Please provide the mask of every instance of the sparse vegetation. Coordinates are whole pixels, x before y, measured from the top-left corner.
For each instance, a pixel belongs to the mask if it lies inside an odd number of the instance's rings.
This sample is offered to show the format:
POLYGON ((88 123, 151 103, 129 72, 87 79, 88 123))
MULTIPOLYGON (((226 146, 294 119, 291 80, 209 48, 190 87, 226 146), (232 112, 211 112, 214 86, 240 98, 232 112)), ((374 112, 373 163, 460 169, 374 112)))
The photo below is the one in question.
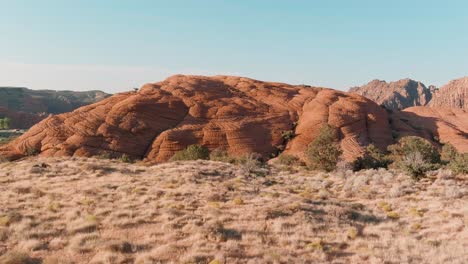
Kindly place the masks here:
POLYGON ((390 160, 381 150, 374 145, 372 144, 371 144, 366 147, 364 154, 360 157, 357 158, 353 163, 353 169, 356 171, 364 169, 370 169, 387 168, 391 161, 390 160))
POLYGON ((171 157, 171 161, 182 161, 193 160, 197 160, 202 159, 200 160, 205 160, 209 159, 210 155, 209 151, 206 147, 198 145, 191 145, 186 148, 186 149, 176 152, 172 158, 171 157))
POLYGON ((295 134, 294 130, 286 130, 288 131, 283 131, 281 135, 281 136, 286 142, 294 138, 295 136, 295 134))
POLYGON ((0 129, 8 129, 10 128, 11 120, 10 118, 6 117, 1 119, 0 120, 0 129))
POLYGON ((0 164, 0 222, 1 259, 21 251, 28 261, 32 255, 37 263, 152 263, 208 263, 214 260, 250 263, 296 263, 306 259, 316 263, 328 262, 361 263, 371 259, 377 263, 392 262, 399 263, 412 258, 421 262, 450 263, 463 263, 465 250, 463 246, 465 230, 460 219, 466 212, 467 184, 465 176, 456 176, 444 169, 429 173, 431 181, 412 181, 406 174, 393 170, 348 170, 341 174, 301 170, 293 171, 278 170, 261 162, 259 155, 251 154, 233 164, 202 160, 144 166, 140 164, 126 164, 116 160, 73 158, 27 158, 17 162, 0 164), (246 171, 254 172, 260 170, 265 177, 248 177, 246 171), (249 170, 242 169, 242 162, 256 165, 249 170), (38 165, 41 169, 41 176, 30 171, 38 165))
POLYGON ((420 137, 408 136, 400 139, 397 144, 389 146, 389 151, 396 167, 401 169, 409 174, 415 179, 419 179, 425 176, 428 171, 434 170, 440 167, 440 155, 435 147, 431 145, 432 144, 420 137))
POLYGON ((320 130, 319 134, 309 145, 306 153, 308 160, 308 166, 312 169, 323 170, 329 172, 334 170, 341 154, 343 153, 339 145, 337 132, 335 128, 327 124, 323 126, 320 130))
POLYGON ((210 160, 223 162, 230 163, 235 163, 236 159, 233 157, 229 155, 227 151, 221 148, 216 148, 218 149, 215 149, 210 153, 209 158, 210 160))
POLYGON ((289 166, 301 165, 301 161, 295 156, 283 153, 278 156, 278 163, 282 165, 289 166))
POLYGON ((126 163, 133 163, 134 161, 129 155, 125 154, 124 154, 120 157, 120 161, 126 163))
POLYGON ((237 158, 235 163, 240 166, 241 169, 243 173, 247 176, 265 176, 268 172, 268 170, 264 165, 259 154, 255 153, 250 153, 244 155, 237 158))
POLYGON ((468 153, 462 153, 464 154, 458 153, 457 153, 453 159, 449 161, 448 168, 449 168, 456 174, 468 174, 468 153))
POLYGON ((458 153, 454 146, 448 143, 446 144, 444 144, 441 150, 440 157, 441 155, 441 160, 446 164, 455 159, 458 154, 458 153))

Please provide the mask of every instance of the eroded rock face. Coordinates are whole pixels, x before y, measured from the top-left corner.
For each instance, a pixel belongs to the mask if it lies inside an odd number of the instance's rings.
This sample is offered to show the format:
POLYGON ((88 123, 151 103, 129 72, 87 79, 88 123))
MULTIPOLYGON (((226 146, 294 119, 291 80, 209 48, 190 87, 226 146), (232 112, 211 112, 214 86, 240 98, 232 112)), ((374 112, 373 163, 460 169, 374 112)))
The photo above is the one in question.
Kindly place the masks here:
POLYGON ((468 108, 468 77, 464 77, 450 82, 446 85, 442 87, 434 93, 433 98, 429 105, 436 107, 442 107, 459 108, 467 110, 468 108))
POLYGON ((391 114, 391 124, 394 136, 402 137, 405 136, 418 136, 423 137, 435 143, 436 145, 442 143, 450 143, 461 152, 468 152, 468 113, 466 110, 454 108, 441 108, 429 107, 414 107, 408 108, 402 111, 396 111, 391 114))
POLYGON ((392 142, 391 133, 387 113, 373 102, 358 95, 327 89, 257 81, 249 78, 221 76, 212 77, 176 75, 158 83, 144 85, 138 92, 121 93, 94 104, 80 108, 72 112, 49 117, 30 129, 27 133, 0 150, 1 154, 13 158, 21 157, 29 153, 38 153, 42 156, 90 156, 108 153, 115 155, 126 154, 136 158, 142 158, 152 162, 160 162, 168 160, 174 153, 192 144, 204 145, 210 149, 223 148, 233 155, 256 152, 268 158, 284 147, 286 153, 301 156, 309 143, 314 139, 322 125, 327 123, 338 128, 345 159, 351 160, 361 154, 363 146, 372 143, 383 148, 392 142), (294 129, 296 136, 287 143, 282 137, 282 132, 294 129))
POLYGON ((374 80, 363 86, 359 87, 354 87, 349 90, 349 92, 359 94, 375 102, 380 105, 382 105, 388 109, 395 110, 399 110, 414 106, 423 106, 428 104, 432 97, 432 89, 426 87, 423 83, 408 79, 405 79, 389 83, 379 80, 374 80))

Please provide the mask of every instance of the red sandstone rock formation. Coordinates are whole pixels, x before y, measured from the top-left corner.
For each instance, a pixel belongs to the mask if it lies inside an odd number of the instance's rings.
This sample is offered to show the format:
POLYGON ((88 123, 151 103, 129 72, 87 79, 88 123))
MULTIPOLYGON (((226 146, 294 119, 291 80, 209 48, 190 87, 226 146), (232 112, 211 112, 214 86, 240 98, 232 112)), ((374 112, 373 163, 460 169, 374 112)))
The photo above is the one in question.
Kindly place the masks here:
POLYGON ((383 148, 392 142, 387 113, 373 102, 358 95, 327 89, 257 81, 248 78, 221 76, 210 77, 177 75, 158 83, 144 85, 139 91, 118 94, 97 103, 79 108, 73 112, 49 117, 30 129, 27 133, 0 150, 0 153, 14 159, 35 151, 42 156, 55 156, 66 155, 89 156, 107 153, 114 155, 126 154, 136 158, 142 158, 152 162, 166 161, 177 151, 183 149, 191 144, 201 144, 211 149, 224 148, 232 155, 255 152, 268 158, 284 145, 286 153, 294 154, 300 156, 317 134, 321 126, 326 123, 338 128, 345 159, 350 160, 361 154, 362 146, 372 143, 383 148), (281 135, 285 131, 292 130, 295 126, 295 137, 286 143, 281 135))
POLYGON ((446 85, 442 87, 433 94, 433 98, 429 104, 430 106, 439 107, 444 107, 459 108, 463 109, 468 110, 468 77, 464 77, 456 80, 453 80, 446 85))
POLYGON ((375 102, 380 105, 382 105, 388 109, 395 110, 399 110, 414 106, 423 106, 429 103, 432 97, 432 89, 427 88, 423 83, 411 80, 410 78, 388 83, 380 80, 374 80, 363 86, 351 88, 348 92, 359 94, 375 102))
POLYGON ((468 152, 468 112, 462 109, 452 108, 418 107, 412 107, 406 109, 401 112, 397 111, 391 114, 391 124, 394 135, 396 134, 400 137, 411 135, 423 137, 435 143, 450 143, 456 147, 461 152, 468 152))

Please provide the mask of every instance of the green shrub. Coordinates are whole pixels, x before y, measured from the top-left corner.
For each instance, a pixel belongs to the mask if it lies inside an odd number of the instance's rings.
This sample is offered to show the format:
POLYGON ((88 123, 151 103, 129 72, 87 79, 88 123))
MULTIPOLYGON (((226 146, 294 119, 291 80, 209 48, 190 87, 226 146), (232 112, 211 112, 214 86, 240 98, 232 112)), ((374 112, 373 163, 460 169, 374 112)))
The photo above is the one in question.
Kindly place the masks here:
POLYGON ((418 180, 423 177, 424 177, 426 172, 437 169, 439 166, 438 164, 430 163, 425 160, 423 155, 419 152, 413 152, 408 154, 402 159, 402 160, 398 162, 399 168, 403 170, 413 177, 413 179, 418 180))
POLYGON ((357 158, 353 163, 353 169, 354 171, 358 171, 364 169, 368 169, 387 168, 391 161, 390 160, 381 150, 374 145, 370 143, 366 148, 364 153, 363 156, 357 158))
POLYGON ((441 160, 445 163, 447 164, 454 160, 457 157, 458 153, 454 146, 448 143, 446 144, 444 144, 441 150, 441 160))
POLYGON ((420 137, 408 136, 400 139, 397 144, 392 145, 388 148, 391 153, 391 157, 394 162, 396 167, 401 169, 409 174, 415 179, 420 179, 429 171, 434 170, 440 167, 440 156, 436 148, 428 141, 420 137))
POLYGON ((323 126, 320 130, 319 134, 309 145, 306 151, 306 155, 308 159, 309 163, 308 164, 311 169, 315 169, 327 171, 327 172, 332 171, 336 168, 337 161, 342 153, 342 151, 339 145, 337 132, 335 128, 327 124, 323 126))
POLYGON ((287 131, 283 131, 281 135, 284 140, 287 141, 288 141, 295 137, 295 133, 294 130, 289 130, 287 131))
POLYGON ((198 145, 191 145, 186 148, 186 149, 176 152, 172 158, 171 157, 171 161, 195 160, 199 160, 200 159, 205 160, 209 159, 210 154, 208 149, 206 147, 198 145))
POLYGON ((468 153, 464 153, 462 154, 458 154, 449 162, 448 167, 450 169, 456 174, 468 174, 468 153))
POLYGON ((124 154, 120 157, 120 161, 126 163, 133 163, 134 161, 129 155, 125 154, 124 154))
POLYGON ((0 119, 0 129, 9 129, 10 127, 11 119, 7 117, 6 117, 2 119, 0 119))
POLYGON ((407 136, 400 139, 397 144, 392 145, 387 148, 391 153, 392 159, 395 161, 400 161, 409 154, 418 152, 422 155, 423 159, 427 162, 436 164, 440 162, 440 156, 436 148, 428 141, 420 137, 412 136, 407 136))

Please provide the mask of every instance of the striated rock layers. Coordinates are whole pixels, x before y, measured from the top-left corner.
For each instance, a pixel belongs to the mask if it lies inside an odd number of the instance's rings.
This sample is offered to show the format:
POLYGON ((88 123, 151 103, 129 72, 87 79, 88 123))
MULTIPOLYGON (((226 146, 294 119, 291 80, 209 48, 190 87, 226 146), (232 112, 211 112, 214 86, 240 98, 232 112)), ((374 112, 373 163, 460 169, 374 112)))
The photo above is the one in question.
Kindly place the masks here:
POLYGON ((434 93, 433 98, 429 104, 430 106, 439 107, 459 108, 463 109, 468 110, 468 77, 464 77, 459 79, 453 80, 438 90, 434 93))
POLYGON ((394 136, 402 137, 410 135, 423 137, 435 143, 450 143, 459 151, 464 153, 468 152, 468 113, 466 110, 454 108, 418 107, 412 107, 401 111, 396 111, 391 114, 391 124, 394 136))
POLYGON ((256 152, 268 158, 284 148, 286 153, 301 156, 309 143, 314 139, 322 125, 327 123, 338 128, 345 159, 350 160, 360 155, 364 146, 372 142, 383 149, 393 141, 386 111, 373 102, 361 96, 329 89, 265 82, 239 77, 220 76, 210 77, 177 75, 158 83, 144 85, 138 92, 120 93, 94 104, 82 107, 72 112, 48 117, 33 127, 25 134, 0 150, 0 154, 12 158, 18 158, 31 153, 38 153, 42 156, 90 156, 103 154, 120 155, 124 154, 152 162, 160 162, 168 160, 175 152, 193 144, 204 145, 210 149, 223 148, 233 155, 256 152), (295 137, 287 142, 282 138, 282 132, 294 130, 295 137))
POLYGON ((349 90, 349 92, 359 94, 383 106, 388 109, 395 110, 399 110, 414 106, 423 106, 428 104, 432 97, 433 89, 427 88, 423 83, 408 79, 403 79, 398 81, 389 83, 379 80, 374 80, 363 86, 359 87, 354 87, 349 90))

